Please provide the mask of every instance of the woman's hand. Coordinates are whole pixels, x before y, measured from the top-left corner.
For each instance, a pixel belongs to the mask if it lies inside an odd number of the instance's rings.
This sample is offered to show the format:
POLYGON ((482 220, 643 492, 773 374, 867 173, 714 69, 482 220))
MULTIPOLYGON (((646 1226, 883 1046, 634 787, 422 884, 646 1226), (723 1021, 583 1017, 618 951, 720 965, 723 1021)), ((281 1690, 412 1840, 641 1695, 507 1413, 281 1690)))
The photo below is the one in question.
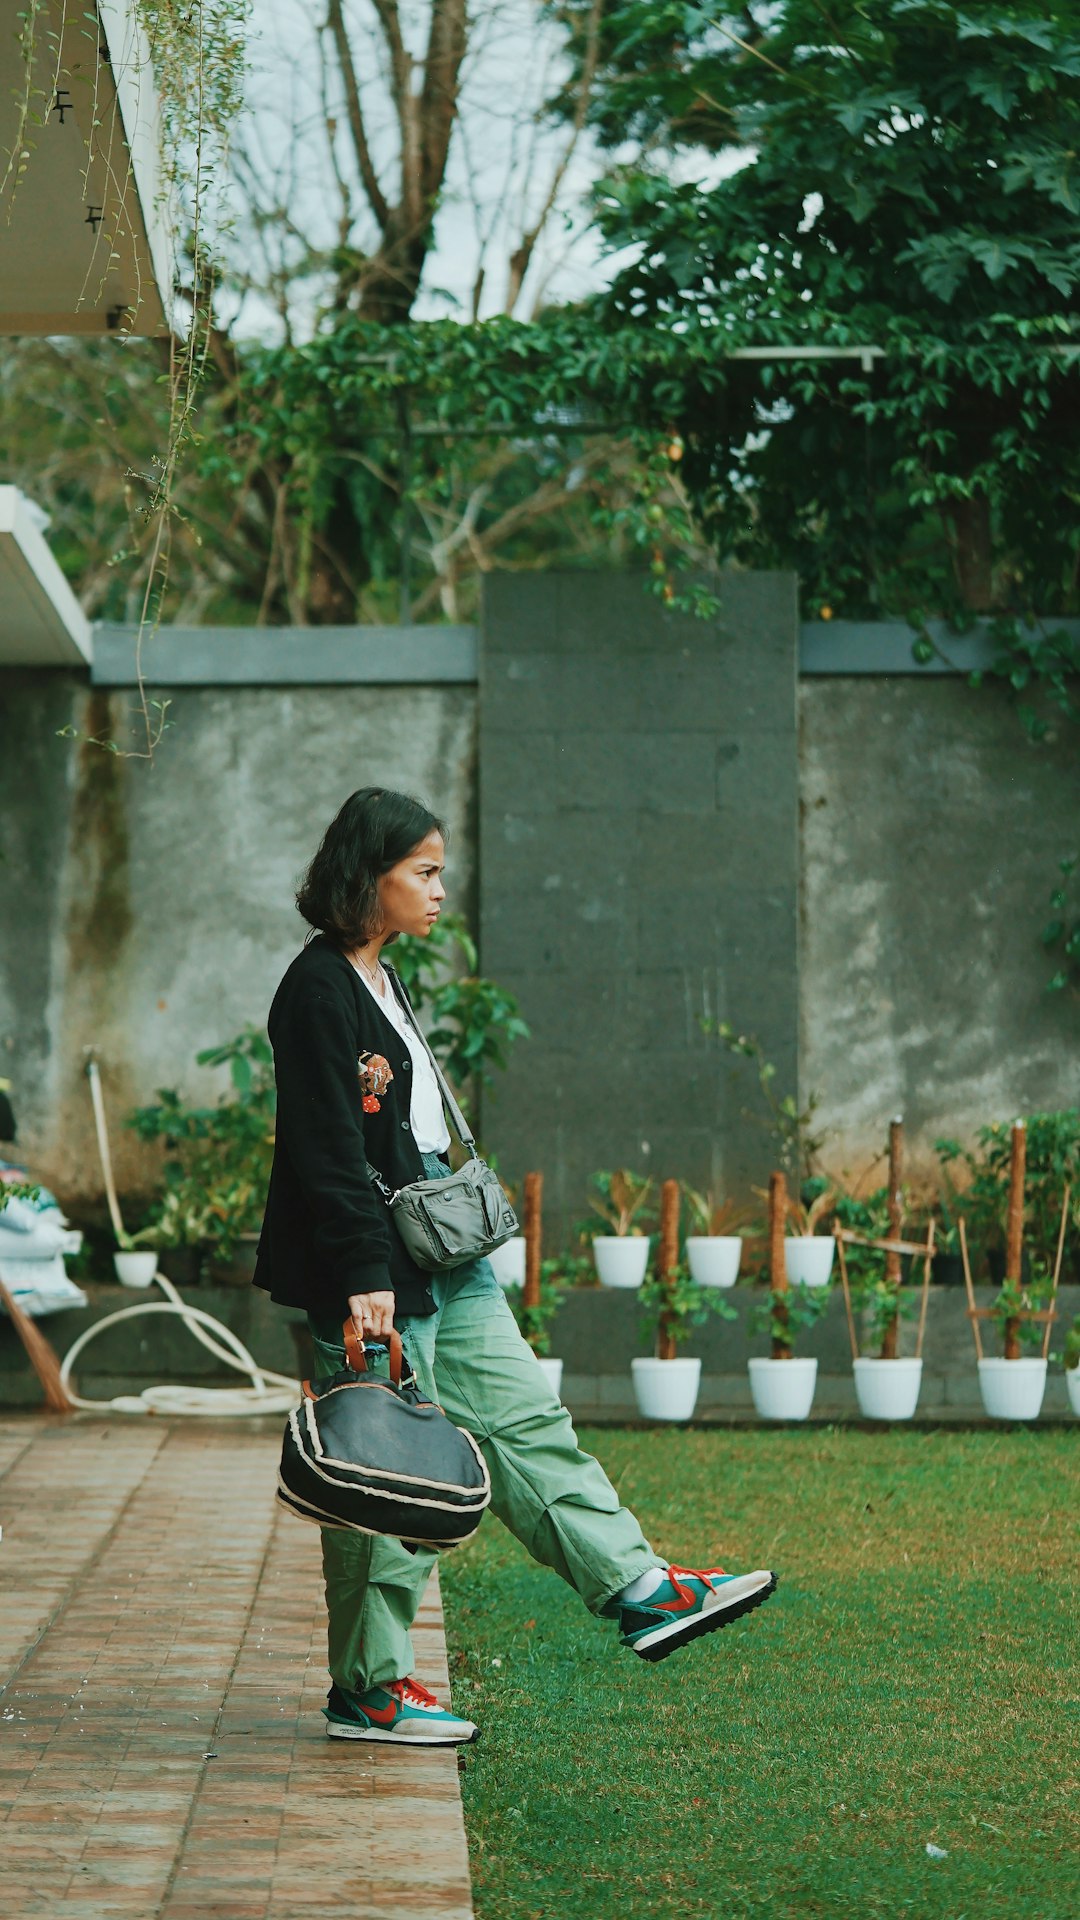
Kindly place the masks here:
POLYGON ((381 1291, 365 1294, 358 1294, 348 1297, 348 1309, 360 1338, 364 1340, 387 1340, 393 1327, 395 1296, 393 1291, 381 1291))

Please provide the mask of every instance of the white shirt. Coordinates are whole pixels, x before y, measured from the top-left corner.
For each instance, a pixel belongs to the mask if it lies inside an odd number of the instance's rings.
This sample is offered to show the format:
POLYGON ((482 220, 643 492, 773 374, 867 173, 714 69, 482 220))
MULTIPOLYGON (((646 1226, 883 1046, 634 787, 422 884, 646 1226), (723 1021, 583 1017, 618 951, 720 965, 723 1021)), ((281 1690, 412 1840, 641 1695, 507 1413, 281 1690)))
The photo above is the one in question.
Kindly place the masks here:
POLYGON ((383 975, 385 992, 381 993, 362 969, 350 961, 384 1015, 391 1023, 407 1046, 412 1060, 410 1106, 410 1124, 417 1148, 423 1153, 443 1152, 450 1146, 450 1135, 445 1116, 441 1094, 428 1053, 400 1003, 388 979, 383 975))

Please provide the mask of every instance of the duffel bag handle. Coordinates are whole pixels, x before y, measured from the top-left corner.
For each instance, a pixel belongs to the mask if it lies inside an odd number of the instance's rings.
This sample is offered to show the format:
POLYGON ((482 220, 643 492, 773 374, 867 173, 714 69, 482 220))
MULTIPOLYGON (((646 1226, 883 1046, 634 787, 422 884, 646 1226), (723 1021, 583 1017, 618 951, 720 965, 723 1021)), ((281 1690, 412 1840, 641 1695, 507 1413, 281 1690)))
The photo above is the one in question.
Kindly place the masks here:
MULTIPOLYGON (((362 1373, 367 1371, 365 1344, 356 1331, 355 1323, 350 1316, 343 1322, 343 1340, 347 1364, 354 1371, 362 1373)), ((400 1333, 396 1328, 392 1328, 389 1335, 390 1377, 395 1384, 401 1385, 403 1363, 403 1348, 400 1333)))

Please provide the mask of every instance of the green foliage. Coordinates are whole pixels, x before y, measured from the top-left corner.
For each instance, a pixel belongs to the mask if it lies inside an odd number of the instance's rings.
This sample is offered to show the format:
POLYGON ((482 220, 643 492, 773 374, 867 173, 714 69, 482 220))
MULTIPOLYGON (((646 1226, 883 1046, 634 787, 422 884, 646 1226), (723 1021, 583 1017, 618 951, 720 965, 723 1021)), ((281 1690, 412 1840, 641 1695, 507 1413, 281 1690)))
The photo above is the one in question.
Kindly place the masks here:
POLYGON ((1049 1304, 1051 1288, 1049 1273, 1043 1271, 1029 1284, 1021 1284, 1006 1278, 990 1305, 989 1311, 1000 1337, 1004 1340, 1007 1328, 1014 1325, 1021 1344, 1032 1347, 1041 1347, 1044 1337, 1044 1324, 1023 1316, 1045 1309, 1049 1304))
POLYGON ((612 1171, 601 1170, 590 1176, 588 1202, 591 1209, 601 1217, 609 1233, 619 1237, 648 1233, 654 1230, 657 1222, 653 1180, 626 1169, 612 1171))
POLYGON ((879 1253, 875 1257, 878 1263, 876 1271, 852 1284, 853 1302, 862 1317, 867 1344, 881 1350, 887 1337, 898 1323, 916 1315, 918 1296, 912 1291, 901 1288, 887 1278, 883 1265, 885 1256, 879 1253))
POLYGON ((494 1069, 505 1070, 507 1050, 519 1039, 529 1037, 530 1030, 520 1014, 517 999, 502 986, 477 974, 477 948, 461 915, 445 913, 425 938, 403 936, 392 945, 393 962, 418 1014, 426 1009, 430 1018, 429 1040, 454 1088, 465 1090, 460 1104, 468 1110, 468 1089, 494 1085, 494 1069), (448 974, 448 968, 463 961, 467 972, 448 974))
POLYGON ((223 1262, 233 1256, 241 1236, 261 1228, 274 1144, 275 1089, 272 1051, 265 1033, 249 1023, 235 1039, 195 1054, 198 1065, 228 1068, 233 1091, 208 1108, 187 1106, 175 1089, 158 1089, 158 1104, 134 1109, 124 1120, 141 1140, 165 1143, 164 1189, 161 1201, 138 1236, 128 1236, 132 1244, 175 1246, 207 1244, 223 1262))
POLYGON ((1066 1370, 1073 1370, 1080 1366, 1080 1314, 1075 1319, 1066 1337, 1064 1348, 1064 1365, 1066 1370))
POLYGON ((523 1337, 539 1357, 550 1353, 551 1340, 549 1323, 557 1312, 566 1290, 575 1284, 578 1262, 558 1257, 551 1257, 542 1261, 540 1272, 540 1297, 537 1303, 525 1306, 522 1287, 513 1287, 506 1290, 507 1298, 523 1337))
POLYGON ((826 1311, 832 1289, 828 1287, 810 1287, 801 1282, 786 1289, 768 1290, 763 1297, 755 1302, 748 1319, 748 1332, 752 1335, 767 1334, 772 1342, 794 1347, 794 1335, 813 1326, 826 1311))
MULTIPOLYGON (((1033 1114, 1026 1117, 1025 1236, 1034 1263, 1052 1264, 1058 1238, 1065 1182, 1070 1184, 1069 1220, 1074 1234, 1080 1226, 1080 1108, 1033 1114)), ((996 1122, 977 1130, 977 1153, 948 1138, 933 1143, 944 1170, 959 1162, 968 1169, 969 1183, 961 1193, 951 1184, 951 1204, 964 1214, 969 1240, 987 1247, 1004 1244, 1011 1151, 1011 1123, 996 1122)))
POLYGON ((713 1287, 704 1287, 694 1281, 686 1264, 680 1261, 668 1276, 662 1276, 650 1271, 639 1291, 639 1327, 642 1336, 656 1341, 664 1331, 679 1345, 685 1344, 695 1329, 705 1324, 712 1314, 727 1321, 737 1320, 737 1313, 727 1300, 725 1290, 713 1287))
POLYGON ((1002 684, 1014 702, 1016 714, 1029 738, 1035 743, 1056 738, 1055 713, 1074 723, 1080 719, 1080 710, 1074 696, 1077 676, 1080 672, 1080 643, 1064 628, 1050 629, 1030 612, 1023 619, 998 617, 988 623, 989 635, 996 647, 990 666, 969 675, 969 683, 977 689, 987 677, 1002 684))
MULTIPOLYGON (((681 477, 684 444, 673 423, 692 411, 697 390, 719 391, 725 378, 709 342, 689 343, 668 328, 600 325, 592 308, 546 310, 526 324, 503 316, 468 326, 449 320, 388 327, 347 310, 328 309, 310 339, 243 352, 235 413, 206 454, 207 477, 243 476, 254 456, 288 473, 286 505, 302 547, 338 536, 343 514, 365 529, 360 580, 396 582, 400 566, 403 517, 429 528, 454 529, 468 515, 469 541, 455 540, 449 587, 480 557, 519 566, 586 559, 648 563, 651 589, 670 605, 690 610, 713 604, 706 585, 691 582, 677 593, 672 569, 709 563, 681 477)), ((417 554, 431 546, 415 533, 417 554)))
POLYGON ((17 1181, 0 1181, 0 1212, 2 1212, 9 1202, 14 1199, 36 1200, 42 1190, 41 1185, 17 1181))
MULTIPOLYGON (((888 1187, 882 1186, 861 1197, 841 1192, 837 1196, 834 1209, 835 1216, 841 1226, 866 1238, 877 1239, 887 1237, 889 1232, 888 1187)), ((881 1264, 882 1255, 869 1248, 854 1245, 845 1247, 845 1257, 852 1289, 860 1289, 871 1283, 881 1264)))
POLYGON ((1080 854, 1072 854, 1058 862, 1062 880, 1050 892, 1049 901, 1054 917, 1042 928, 1042 944, 1062 962, 1047 983, 1047 991, 1062 991, 1069 987, 1074 995, 1080 992, 1080 904, 1075 877, 1080 869, 1080 854))
POLYGON ((752 1061, 756 1067, 759 1086, 770 1116, 767 1121, 751 1110, 743 1109, 744 1116, 765 1127, 774 1141, 778 1162, 789 1175, 803 1180, 812 1176, 814 1163, 828 1135, 811 1131, 814 1117, 820 1105, 820 1096, 812 1092, 802 1111, 793 1095, 778 1096, 773 1085, 777 1069, 766 1057, 762 1045, 756 1037, 739 1034, 729 1022, 700 1017, 699 1023, 704 1034, 717 1034, 729 1052, 752 1061))
MULTIPOLYGON (((676 327, 691 353, 710 340, 717 355, 742 346, 878 347, 882 358, 729 364, 722 388, 700 389, 691 413, 673 416, 687 443, 682 479, 717 551, 749 566, 795 566, 803 580, 804 608, 860 617, 901 612, 918 625, 931 611, 965 621, 976 608, 1010 614, 1071 612, 1079 605, 1080 533, 1072 507, 1080 482, 1075 326, 1079 291, 1080 8, 960 10, 940 0, 878 0, 838 13, 812 0, 754 0, 729 22, 705 7, 631 0, 608 13, 591 117, 612 147, 636 136, 646 157, 612 172, 598 212, 609 245, 634 249, 602 304, 613 326, 676 327), (700 184, 702 151, 739 153, 742 167, 700 184)), ((1044 682, 1062 666, 1027 662, 1044 682)))

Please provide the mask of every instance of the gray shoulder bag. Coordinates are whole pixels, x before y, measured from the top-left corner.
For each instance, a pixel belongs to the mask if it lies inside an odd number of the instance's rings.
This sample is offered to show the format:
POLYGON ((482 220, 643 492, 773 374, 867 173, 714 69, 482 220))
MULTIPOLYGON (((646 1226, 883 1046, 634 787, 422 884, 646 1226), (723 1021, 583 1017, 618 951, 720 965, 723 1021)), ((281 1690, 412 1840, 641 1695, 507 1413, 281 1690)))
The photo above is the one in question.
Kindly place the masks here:
POLYGON ((487 1254, 520 1231, 518 1219, 493 1169, 475 1151, 475 1140, 411 1008, 394 970, 383 964, 402 1009, 430 1058, 448 1114, 460 1141, 471 1155, 458 1171, 446 1177, 413 1181, 391 1194, 379 1173, 368 1164, 368 1175, 387 1201, 393 1222, 410 1255, 421 1268, 431 1272, 450 1269, 487 1254))

